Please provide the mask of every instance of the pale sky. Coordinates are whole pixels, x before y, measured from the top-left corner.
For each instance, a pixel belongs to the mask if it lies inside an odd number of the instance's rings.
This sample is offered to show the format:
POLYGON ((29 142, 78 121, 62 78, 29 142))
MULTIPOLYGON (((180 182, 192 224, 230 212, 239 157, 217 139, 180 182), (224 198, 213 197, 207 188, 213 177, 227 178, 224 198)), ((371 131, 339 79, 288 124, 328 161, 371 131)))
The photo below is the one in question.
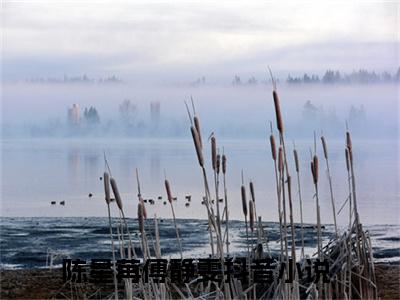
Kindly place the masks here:
POLYGON ((2 51, 3 79, 21 79, 38 76, 56 76, 86 74, 94 76, 104 76, 115 74, 124 78, 150 78, 178 80, 193 79, 201 75, 231 78, 235 74, 261 74, 269 64, 277 72, 321 72, 329 68, 347 71, 362 68, 395 71, 399 65, 400 1, 217 1, 213 2, 179 1, 30 1, 4 1, 1 11, 2 31, 2 51))

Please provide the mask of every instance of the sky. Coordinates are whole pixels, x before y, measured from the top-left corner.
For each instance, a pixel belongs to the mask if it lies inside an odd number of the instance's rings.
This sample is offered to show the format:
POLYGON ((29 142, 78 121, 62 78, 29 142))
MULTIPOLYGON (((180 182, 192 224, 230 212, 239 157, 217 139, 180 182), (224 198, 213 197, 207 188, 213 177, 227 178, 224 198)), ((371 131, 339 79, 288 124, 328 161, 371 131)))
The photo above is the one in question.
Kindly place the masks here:
POLYGON ((1 10, 2 42, 2 80, 21 80, 33 77, 61 77, 65 74, 70 75, 86 74, 93 76, 106 76, 113 74, 125 79, 144 80, 159 82, 176 82, 195 79, 203 75, 213 80, 232 78, 234 74, 253 75, 265 74, 266 67, 271 66, 276 73, 286 77, 288 73, 316 72, 320 73, 329 68, 350 71, 363 68, 395 72, 399 64, 399 41, 400 5, 398 1, 260 1, 220 1, 216 3, 204 1, 173 1, 167 2, 139 1, 3 1, 1 10))

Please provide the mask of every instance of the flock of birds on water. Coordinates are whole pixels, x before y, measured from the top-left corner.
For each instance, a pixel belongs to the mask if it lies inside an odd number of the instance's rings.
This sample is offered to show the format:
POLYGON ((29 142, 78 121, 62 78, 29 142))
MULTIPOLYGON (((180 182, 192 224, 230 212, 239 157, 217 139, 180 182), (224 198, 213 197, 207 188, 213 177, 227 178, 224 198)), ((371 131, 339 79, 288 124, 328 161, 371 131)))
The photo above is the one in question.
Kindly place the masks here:
MULTIPOLYGON (((192 195, 186 195, 185 198, 186 202, 185 203, 185 207, 189 207, 190 205, 192 195)), ((154 199, 144 199, 144 203, 149 203, 150 205, 154 205, 155 203, 154 199)), ((64 206, 65 206, 65 201, 61 201, 60 200, 59 205, 64 206)), ((51 205, 55 205, 58 203, 55 201, 51 201, 50 203, 51 205)), ((161 201, 163 200, 162 196, 158 196, 157 198, 160 202, 161 201)), ((88 195, 89 198, 92 198, 94 194, 90 193, 88 195)), ((165 199, 163 202, 163 205, 167 205, 167 201, 165 199)), ((177 197, 173 197, 173 201, 177 201, 178 200, 177 197)), ((103 180, 102 176, 98 179, 103 180)), ((203 199, 202 204, 204 204, 204 196, 203 199)), ((224 201, 222 200, 224 199, 220 199, 220 202, 224 201)))

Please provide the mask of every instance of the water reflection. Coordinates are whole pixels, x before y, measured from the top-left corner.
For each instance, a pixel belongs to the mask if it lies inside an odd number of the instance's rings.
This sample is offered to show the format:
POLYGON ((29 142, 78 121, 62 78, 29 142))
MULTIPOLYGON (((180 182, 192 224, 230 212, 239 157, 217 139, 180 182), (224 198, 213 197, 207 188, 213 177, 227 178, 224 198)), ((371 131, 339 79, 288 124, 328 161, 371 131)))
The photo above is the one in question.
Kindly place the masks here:
MULTIPOLYGON (((99 179, 104 170, 103 151, 105 151, 111 168, 112 174, 117 180, 120 191, 132 216, 136 215, 136 188, 135 168, 139 169, 142 191, 145 198, 157 199, 159 195, 165 196, 163 181, 165 168, 174 196, 178 198, 176 204, 176 212, 178 216, 200 218, 205 217, 205 210, 200 203, 204 192, 203 184, 192 142, 188 140, 142 140, 116 139, 107 141, 99 140, 83 140, 11 141, 3 145, 3 174, 7 174, 2 187, 2 207, 10 215, 20 216, 51 215, 93 215, 104 216, 103 184, 99 179), (66 200, 66 206, 63 211, 51 208, 49 203, 56 198, 66 200), (185 194, 193 195, 190 207, 185 207, 185 194), (88 199, 88 193, 93 193, 93 198, 88 199)), ((398 219, 400 212, 398 188, 399 180, 396 163, 398 153, 396 141, 355 141, 354 146, 357 190, 362 221, 369 223, 400 223, 398 219)), ((277 206, 274 174, 267 141, 257 140, 236 141, 218 141, 225 149, 228 159, 227 185, 232 218, 241 219, 240 200, 241 170, 244 169, 246 185, 250 179, 255 183, 257 197, 257 213, 267 221, 276 219, 277 206)), ((343 140, 329 140, 330 161, 336 206, 340 207, 348 195, 343 146, 343 140)), ((315 202, 311 176, 309 170, 309 148, 313 141, 296 141, 301 163, 301 178, 305 220, 309 222, 315 222, 315 202)), ((324 164, 321 162, 321 212, 323 219, 330 223, 331 217, 329 188, 324 171, 324 164)), ((162 201, 156 201, 155 205, 149 208, 149 215, 156 213, 170 218, 169 212, 163 208, 162 201)), ((209 149, 205 147, 205 165, 210 166, 209 149)), ((295 218, 298 218, 298 209, 297 196, 294 196, 295 218)), ((344 220, 346 216, 339 215, 339 220, 344 220)), ((294 163, 289 156, 289 165, 294 163)), ((208 175, 211 180, 212 174, 208 170, 208 175)))

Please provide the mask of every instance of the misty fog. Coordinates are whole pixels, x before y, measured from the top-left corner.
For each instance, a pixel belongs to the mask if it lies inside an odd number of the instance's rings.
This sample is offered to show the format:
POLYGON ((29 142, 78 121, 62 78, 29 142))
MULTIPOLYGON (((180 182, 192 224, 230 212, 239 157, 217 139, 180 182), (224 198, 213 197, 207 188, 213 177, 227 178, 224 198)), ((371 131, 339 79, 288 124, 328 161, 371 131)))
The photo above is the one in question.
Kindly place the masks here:
MULTIPOLYGON (((20 83, 4 83, 2 94, 2 126, 4 138, 26 137, 113 137, 117 136, 138 137, 188 137, 188 118, 184 101, 189 103, 192 95, 201 120, 204 134, 215 132, 217 136, 231 138, 262 138, 269 130, 269 121, 274 121, 274 116, 270 83, 251 86, 239 86, 210 84, 197 86, 189 85, 136 84, 132 83, 100 84, 61 84, 20 82, 20 83), (68 130, 68 109, 77 103, 83 120, 84 108, 95 107, 99 121, 89 126, 82 121, 79 128, 73 131, 68 130), (129 127, 125 126, 121 114, 120 104, 127 99, 134 108, 129 127), (155 120, 150 117, 150 106, 152 102, 160 105, 159 114, 155 120)), ((397 138, 399 106, 398 108, 399 88, 398 84, 344 85, 311 84, 307 85, 293 85, 282 83, 278 85, 287 133, 290 138, 312 137, 313 131, 323 131, 325 135, 333 137, 342 136, 347 122, 354 135, 361 138, 397 138)))

